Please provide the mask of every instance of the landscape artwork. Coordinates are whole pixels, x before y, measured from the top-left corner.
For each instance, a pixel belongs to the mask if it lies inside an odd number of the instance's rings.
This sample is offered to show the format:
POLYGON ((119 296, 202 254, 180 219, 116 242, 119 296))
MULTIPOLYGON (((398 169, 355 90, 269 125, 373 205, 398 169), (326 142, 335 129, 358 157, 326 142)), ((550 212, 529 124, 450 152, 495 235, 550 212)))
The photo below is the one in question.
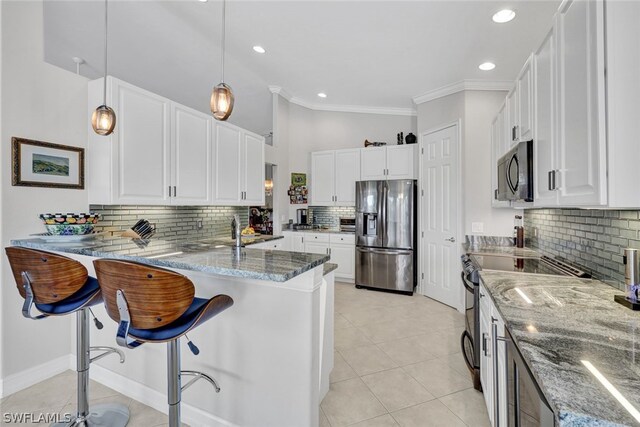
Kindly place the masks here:
POLYGON ((32 163, 32 169, 33 173, 40 174, 63 176, 69 176, 69 158, 65 157, 60 157, 41 154, 33 154, 32 163))
POLYGON ((19 186, 76 189, 84 189, 84 148, 27 139, 16 137, 12 137, 12 185, 19 186))

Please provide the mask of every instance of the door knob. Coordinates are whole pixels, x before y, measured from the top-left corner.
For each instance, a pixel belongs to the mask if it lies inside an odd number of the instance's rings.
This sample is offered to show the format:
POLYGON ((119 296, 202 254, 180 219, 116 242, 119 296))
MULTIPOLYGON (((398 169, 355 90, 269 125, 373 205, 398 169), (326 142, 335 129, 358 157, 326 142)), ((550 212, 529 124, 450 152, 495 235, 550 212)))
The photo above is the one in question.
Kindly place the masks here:
POLYGON ((443 239, 446 241, 448 241, 453 243, 457 240, 453 237, 452 237, 448 239, 443 239))

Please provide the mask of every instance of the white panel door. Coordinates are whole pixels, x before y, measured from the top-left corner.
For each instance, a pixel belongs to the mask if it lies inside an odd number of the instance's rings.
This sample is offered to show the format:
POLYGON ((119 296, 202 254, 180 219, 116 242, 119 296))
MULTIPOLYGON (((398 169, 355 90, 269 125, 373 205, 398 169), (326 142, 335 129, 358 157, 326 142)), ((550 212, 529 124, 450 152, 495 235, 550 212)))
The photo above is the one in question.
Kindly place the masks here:
POLYGON ((422 214, 421 229, 421 266, 420 293, 456 308, 461 306, 461 289, 459 281, 459 275, 458 210, 459 189, 458 184, 459 165, 458 154, 459 146, 457 125, 428 134, 422 134, 421 143, 424 153, 421 149, 421 186, 424 190, 424 194, 421 198, 420 210, 422 214))
POLYGON ((604 58, 603 1, 565 1, 557 14, 558 62, 559 122, 558 155, 560 173, 559 186, 560 206, 594 206, 606 204, 606 157, 604 71, 604 58))
POLYGON ((240 160, 243 168, 241 187, 244 191, 244 196, 242 203, 248 205, 264 205, 265 199, 265 191, 264 184, 265 180, 264 143, 263 139, 252 134, 244 133, 244 142, 240 160))
POLYGON ((414 164, 415 166, 415 145, 411 144, 412 145, 404 145, 390 146, 386 147, 386 152, 387 158, 386 162, 387 168, 387 175, 386 179, 394 180, 397 179, 415 179, 414 164))
POLYGON ((214 158, 215 169, 214 170, 214 201, 217 203, 224 203, 236 205, 241 203, 242 192, 241 181, 241 153, 242 143, 240 130, 217 123, 214 123, 216 136, 214 158))
POLYGON ((168 204, 170 177, 170 105, 168 100, 154 94, 124 83, 114 81, 117 103, 117 122, 115 130, 117 141, 117 170, 115 174, 118 178, 113 201, 117 204, 168 204))
POLYGON ((355 279, 355 245, 337 245, 333 244, 330 246, 331 258, 330 262, 337 264, 339 266, 335 271, 335 276, 346 279, 355 279))
POLYGON ((346 150, 335 150, 335 206, 355 206, 355 183, 360 180, 360 157, 361 149, 350 149, 346 150))
POLYGON ((321 152, 313 152, 311 156, 311 195, 310 193, 311 200, 310 204, 314 206, 333 206, 335 201, 335 151, 323 151, 321 152))
POLYGON ((558 192, 553 189, 553 175, 555 171, 556 153, 555 122, 556 105, 555 98, 555 33, 552 29, 538 50, 534 53, 533 60, 534 92, 534 155, 533 159, 534 165, 534 206, 556 206, 558 202, 558 192))
POLYGON ((506 114, 505 118, 506 118, 508 133, 507 135, 508 147, 509 148, 513 147, 519 140, 518 127, 517 128, 518 123, 517 88, 516 86, 512 91, 508 94, 506 103, 507 107, 506 114))
POLYGON ((533 125, 532 112, 532 108, 533 90, 531 56, 525 64, 517 80, 518 125, 518 133, 521 141, 526 141, 532 139, 532 129, 533 125))
POLYGON ((361 176, 360 180, 364 181, 371 180, 382 180, 386 179, 386 147, 370 147, 372 146, 362 149, 361 154, 361 176))
POLYGON ((209 204, 211 197, 211 116, 173 103, 172 108, 172 159, 171 176, 172 186, 174 191, 171 198, 171 203, 176 205, 195 204, 209 204))

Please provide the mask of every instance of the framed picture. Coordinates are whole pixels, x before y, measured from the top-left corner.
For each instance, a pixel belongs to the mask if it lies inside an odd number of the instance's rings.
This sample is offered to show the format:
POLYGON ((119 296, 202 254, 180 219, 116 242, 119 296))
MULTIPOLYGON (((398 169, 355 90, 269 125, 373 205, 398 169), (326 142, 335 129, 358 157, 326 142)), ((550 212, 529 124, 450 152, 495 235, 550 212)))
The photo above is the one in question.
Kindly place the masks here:
POLYGON ((291 176, 291 184, 294 186, 306 186, 306 174, 304 173, 292 173, 291 176))
POLYGON ((12 185, 17 186, 47 187, 52 188, 84 189, 84 149, 80 148, 21 138, 12 137, 12 185))

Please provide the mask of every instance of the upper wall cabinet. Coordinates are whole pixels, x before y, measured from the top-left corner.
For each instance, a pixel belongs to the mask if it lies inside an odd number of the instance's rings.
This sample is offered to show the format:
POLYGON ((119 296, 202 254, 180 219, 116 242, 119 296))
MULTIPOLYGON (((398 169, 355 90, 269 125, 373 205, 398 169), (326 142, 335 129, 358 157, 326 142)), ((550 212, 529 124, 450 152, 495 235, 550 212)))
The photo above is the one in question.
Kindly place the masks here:
POLYGON ((310 196, 311 200, 310 204, 316 206, 355 206, 355 182, 360 180, 360 161, 361 149, 347 149, 343 150, 337 150, 313 152, 311 156, 311 174, 310 178, 311 190, 310 196))
POLYGON ((228 123, 214 122, 216 136, 214 146, 214 191, 213 200, 214 204, 231 205, 264 205, 264 139, 256 135, 228 123))
POLYGON ((492 199, 492 206, 497 208, 504 207, 510 207, 510 202, 497 200, 498 185, 497 178, 497 160, 503 155, 506 150, 505 143, 506 136, 504 119, 505 111, 505 105, 504 103, 498 114, 492 123, 491 129, 492 147, 491 156, 492 160, 491 161, 492 199))
MULTIPOLYGON (((115 130, 110 136, 100 136, 89 130, 90 145, 87 151, 87 176, 90 204, 183 205, 207 205, 218 203, 241 205, 264 203, 264 140, 258 136, 226 123, 215 123, 211 116, 181 105, 112 77, 107 77, 107 104, 114 107, 117 118, 115 130), (227 198, 226 191, 234 193, 227 198)), ((89 115, 102 101, 102 79, 89 82, 89 115)))
POLYGON ((399 145, 379 147, 370 147, 361 149, 361 159, 360 180, 383 180, 406 179, 416 179, 415 168, 416 157, 415 148, 415 144, 409 145, 399 145))
POLYGON ((532 139, 533 117, 532 119, 533 98, 532 57, 530 57, 525 64, 516 81, 517 99, 517 114, 516 133, 519 141, 526 141, 532 139))

